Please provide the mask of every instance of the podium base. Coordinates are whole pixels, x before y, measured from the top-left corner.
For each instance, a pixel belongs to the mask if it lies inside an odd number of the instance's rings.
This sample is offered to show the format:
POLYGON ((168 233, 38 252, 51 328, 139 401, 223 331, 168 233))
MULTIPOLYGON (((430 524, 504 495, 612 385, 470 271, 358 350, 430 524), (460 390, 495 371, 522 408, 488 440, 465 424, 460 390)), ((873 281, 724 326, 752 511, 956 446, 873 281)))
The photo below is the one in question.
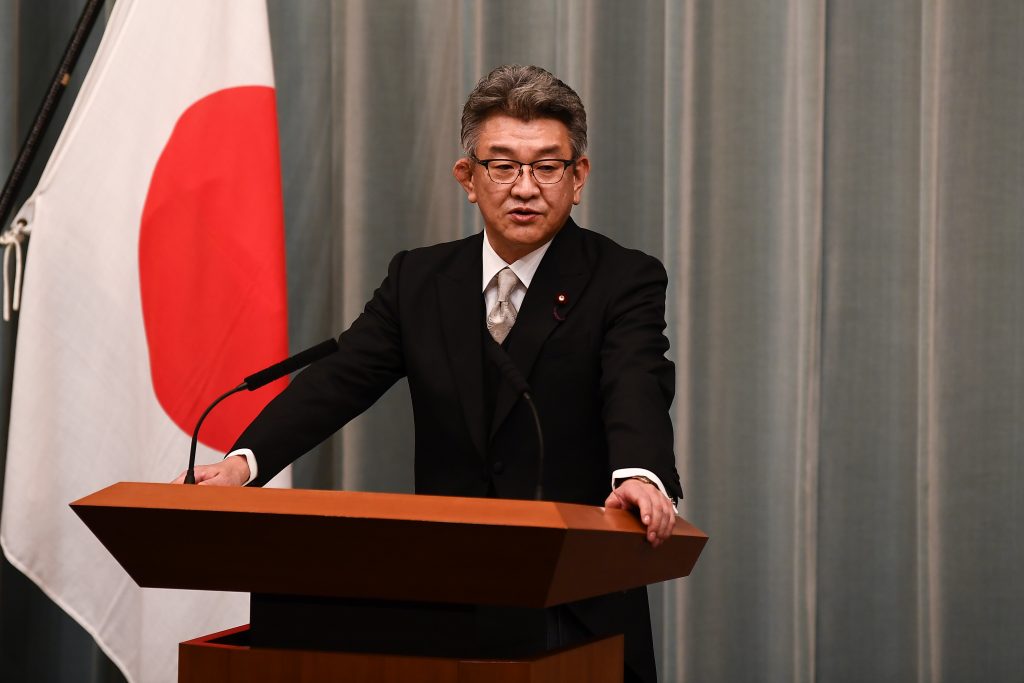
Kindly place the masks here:
POLYGON ((576 681, 590 683, 621 683, 623 674, 623 639, 621 635, 591 641, 577 646, 550 651, 534 657, 519 659, 468 659, 250 647, 248 643, 248 625, 179 643, 179 683, 267 683, 285 681, 300 683, 340 683, 373 681, 379 683, 563 683, 576 681))

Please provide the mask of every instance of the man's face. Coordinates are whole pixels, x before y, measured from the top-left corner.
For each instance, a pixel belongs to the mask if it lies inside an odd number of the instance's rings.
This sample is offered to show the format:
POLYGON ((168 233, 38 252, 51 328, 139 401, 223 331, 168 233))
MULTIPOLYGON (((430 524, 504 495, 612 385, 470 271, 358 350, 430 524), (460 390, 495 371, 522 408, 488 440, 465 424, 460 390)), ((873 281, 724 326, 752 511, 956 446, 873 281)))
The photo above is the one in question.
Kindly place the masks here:
MULTIPOLYGON (((549 241, 565 223, 574 204, 578 204, 589 170, 589 160, 584 156, 568 167, 559 182, 552 184, 539 184, 526 166, 513 184, 496 183, 490 179, 484 166, 466 158, 460 159, 453 168, 453 174, 466 191, 469 201, 477 204, 484 219, 487 236, 496 253, 510 264, 549 241)), ((484 120, 475 152, 477 159, 508 159, 529 164, 542 159, 572 159, 568 128, 560 120, 545 118, 524 121, 502 114, 495 114, 484 120)))

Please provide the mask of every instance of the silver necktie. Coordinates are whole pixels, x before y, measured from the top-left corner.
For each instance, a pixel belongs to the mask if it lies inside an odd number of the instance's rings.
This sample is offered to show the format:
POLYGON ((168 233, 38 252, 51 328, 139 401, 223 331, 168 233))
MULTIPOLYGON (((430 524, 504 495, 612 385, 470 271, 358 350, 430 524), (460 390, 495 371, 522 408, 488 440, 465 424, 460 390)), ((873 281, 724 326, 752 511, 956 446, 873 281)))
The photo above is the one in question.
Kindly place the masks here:
POLYGON ((487 316, 486 325, 491 335, 499 344, 503 343, 515 322, 517 314, 516 308, 510 299, 511 292, 519 282, 518 278, 510 268, 506 267, 497 273, 497 285, 498 295, 496 303, 487 316))

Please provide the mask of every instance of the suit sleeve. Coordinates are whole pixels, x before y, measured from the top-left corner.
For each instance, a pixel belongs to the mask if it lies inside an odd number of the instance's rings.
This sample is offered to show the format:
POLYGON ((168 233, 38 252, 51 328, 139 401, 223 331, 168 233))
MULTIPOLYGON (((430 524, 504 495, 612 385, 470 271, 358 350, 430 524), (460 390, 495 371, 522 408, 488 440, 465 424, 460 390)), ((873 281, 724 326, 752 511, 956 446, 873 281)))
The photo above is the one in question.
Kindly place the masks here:
POLYGON ((602 411, 609 451, 609 465, 612 470, 643 468, 656 474, 672 497, 682 498, 682 491, 675 465, 673 431, 669 409, 674 396, 675 374, 674 364, 664 356, 670 346, 665 333, 665 303, 667 276, 663 266, 654 257, 639 256, 632 259, 619 279, 622 284, 609 304, 601 354, 601 379, 602 411))
POLYGON ((311 366, 295 377, 289 386, 269 403, 239 437, 232 449, 247 448, 252 451, 258 465, 258 476, 248 485, 261 487, 288 465, 324 440, 370 406, 405 373, 398 311, 400 271, 406 251, 392 258, 387 276, 351 327, 340 336, 338 351, 311 366))

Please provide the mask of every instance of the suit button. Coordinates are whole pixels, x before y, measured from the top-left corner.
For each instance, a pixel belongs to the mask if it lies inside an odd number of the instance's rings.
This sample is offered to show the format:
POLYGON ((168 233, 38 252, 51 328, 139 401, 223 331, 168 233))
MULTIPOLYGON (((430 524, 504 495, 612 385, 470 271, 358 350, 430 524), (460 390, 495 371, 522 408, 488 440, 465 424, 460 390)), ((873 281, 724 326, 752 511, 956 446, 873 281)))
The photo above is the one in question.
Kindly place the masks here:
POLYGON ((500 475, 504 470, 504 465, 502 461, 495 461, 492 466, 492 470, 496 475, 500 475))

